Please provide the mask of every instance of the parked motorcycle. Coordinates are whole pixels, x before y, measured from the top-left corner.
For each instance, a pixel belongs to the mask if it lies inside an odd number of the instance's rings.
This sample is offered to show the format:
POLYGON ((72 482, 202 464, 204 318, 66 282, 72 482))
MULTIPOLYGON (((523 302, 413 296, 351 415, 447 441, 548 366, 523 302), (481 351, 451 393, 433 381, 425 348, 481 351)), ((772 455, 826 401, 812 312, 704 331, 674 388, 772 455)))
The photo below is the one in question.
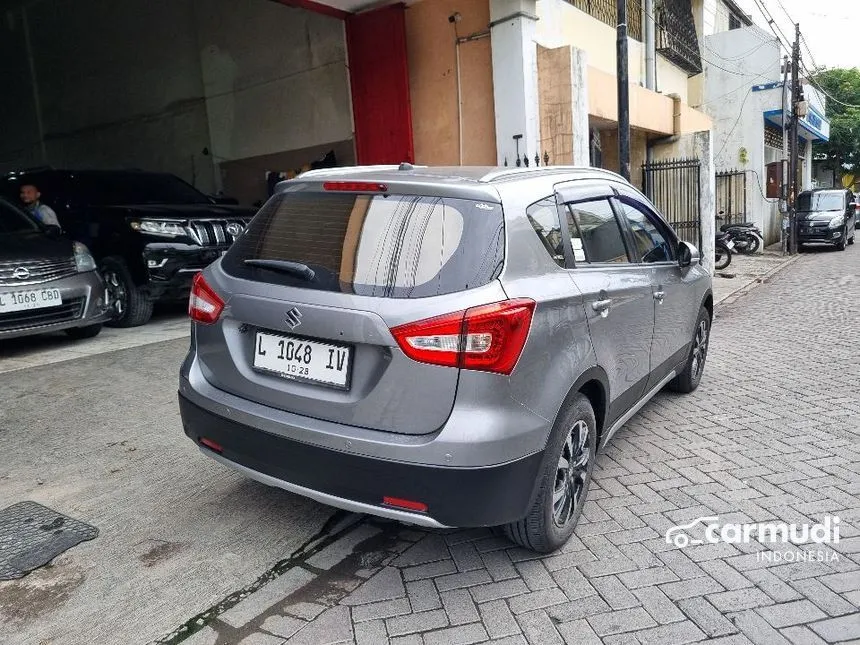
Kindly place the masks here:
MULTIPOLYGON (((763 245, 763 236, 760 230, 751 222, 745 222, 736 224, 724 224, 720 226, 720 231, 727 234, 735 246, 734 252, 744 254, 755 254, 763 245)), ((724 211, 720 211, 716 218, 718 220, 722 220, 724 211)))
POLYGON ((716 233, 715 244, 715 270, 723 270, 729 266, 731 262, 734 245, 728 234, 728 233, 716 233))

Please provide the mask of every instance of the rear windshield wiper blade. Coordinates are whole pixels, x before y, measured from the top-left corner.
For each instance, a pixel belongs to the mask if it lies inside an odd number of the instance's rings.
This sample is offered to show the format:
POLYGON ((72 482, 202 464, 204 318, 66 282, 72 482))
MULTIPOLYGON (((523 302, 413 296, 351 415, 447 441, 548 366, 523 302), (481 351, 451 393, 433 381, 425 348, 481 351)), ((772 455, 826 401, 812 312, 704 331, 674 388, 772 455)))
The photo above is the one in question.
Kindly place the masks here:
POLYGON ((247 259, 243 261, 244 265, 280 272, 293 274, 307 281, 313 281, 315 277, 315 271, 303 263, 283 260, 263 259, 247 259))

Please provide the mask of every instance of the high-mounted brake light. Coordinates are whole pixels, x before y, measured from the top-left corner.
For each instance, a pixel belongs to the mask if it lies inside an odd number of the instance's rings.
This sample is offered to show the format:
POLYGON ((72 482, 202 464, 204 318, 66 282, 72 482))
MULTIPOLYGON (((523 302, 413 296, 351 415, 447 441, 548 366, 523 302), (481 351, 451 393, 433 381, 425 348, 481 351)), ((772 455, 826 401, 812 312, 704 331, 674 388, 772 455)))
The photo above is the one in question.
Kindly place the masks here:
POLYGON ((195 275, 192 283, 192 287, 189 299, 188 314, 193 321, 204 324, 211 324, 217 321, 223 310, 224 306, 224 302, 221 298, 208 284, 203 277, 202 272, 195 275))
POLYGON ((520 356, 527 338, 536 302, 529 299, 514 299, 495 303, 395 327, 391 331, 399 346, 406 355, 416 361, 436 365, 507 374, 512 372, 520 356))
POLYGON ((387 192, 388 188, 386 184, 374 182, 357 182, 337 181, 323 182, 323 189, 327 191, 356 192, 387 192))

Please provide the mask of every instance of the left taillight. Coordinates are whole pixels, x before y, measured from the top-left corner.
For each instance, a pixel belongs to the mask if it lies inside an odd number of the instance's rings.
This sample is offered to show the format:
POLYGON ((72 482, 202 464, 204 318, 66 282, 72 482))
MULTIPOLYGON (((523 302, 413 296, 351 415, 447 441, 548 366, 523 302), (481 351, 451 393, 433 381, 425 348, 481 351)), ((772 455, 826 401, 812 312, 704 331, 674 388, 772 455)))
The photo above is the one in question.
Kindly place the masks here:
POLYGON ((513 371, 527 339, 536 302, 529 299, 515 299, 471 308, 466 310, 402 325, 391 329, 392 334, 403 352, 409 357, 419 362, 450 367, 507 374, 513 371))
POLYGON ((202 273, 198 273, 193 280, 189 301, 188 312, 189 316, 193 321, 204 324, 211 324, 217 321, 223 310, 224 306, 224 302, 221 298, 208 284, 203 277, 202 273))

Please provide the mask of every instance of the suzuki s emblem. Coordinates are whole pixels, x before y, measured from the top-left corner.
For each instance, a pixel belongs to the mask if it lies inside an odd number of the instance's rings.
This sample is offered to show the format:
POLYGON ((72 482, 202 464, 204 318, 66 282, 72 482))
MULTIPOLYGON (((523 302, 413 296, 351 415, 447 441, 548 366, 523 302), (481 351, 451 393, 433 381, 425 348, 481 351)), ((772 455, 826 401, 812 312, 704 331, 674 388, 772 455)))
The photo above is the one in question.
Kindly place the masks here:
POLYGON ((293 330, 297 328, 301 323, 302 313, 295 307, 290 310, 286 312, 285 319, 286 324, 293 330))
POLYGON ((24 267, 18 267, 12 272, 13 277, 20 280, 24 280, 30 277, 30 273, 28 269, 24 267))
POLYGON ((235 222, 227 223, 226 230, 227 233, 234 237, 238 236, 242 231, 243 229, 241 225, 235 222))

